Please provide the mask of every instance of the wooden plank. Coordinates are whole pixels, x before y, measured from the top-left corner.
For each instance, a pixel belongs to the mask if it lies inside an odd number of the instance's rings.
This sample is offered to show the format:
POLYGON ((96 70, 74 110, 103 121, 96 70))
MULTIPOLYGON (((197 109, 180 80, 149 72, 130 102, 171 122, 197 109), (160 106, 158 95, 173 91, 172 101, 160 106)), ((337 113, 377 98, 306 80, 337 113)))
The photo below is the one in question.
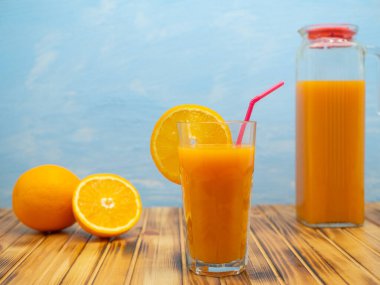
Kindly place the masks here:
MULTIPOLYGON (((261 248, 269 258, 273 266, 284 283, 291 284, 320 284, 321 282, 318 278, 298 255, 289 244, 284 233, 280 232, 277 227, 274 227, 270 220, 256 207, 252 209, 253 217, 251 221, 251 229, 255 236, 256 236, 261 248)), ((279 223, 282 222, 278 220, 275 222, 279 223)))
POLYGON ((354 236, 360 242, 370 248, 377 253, 380 253, 380 225, 374 223, 372 222, 380 219, 380 214, 377 209, 380 209, 380 203, 370 203, 366 205, 366 221, 362 227, 346 228, 345 230, 354 236))
POLYGON ((23 225, 24 224, 18 223, 16 221, 16 226, 2 235, 0 239, 0 253, 8 248, 23 235, 28 231, 28 228, 23 225))
POLYGON ((260 245, 258 239, 250 229, 248 242, 249 246, 248 251, 248 256, 253 267, 248 267, 247 269, 250 279, 251 284, 284 284, 284 283, 280 276, 275 267, 266 254, 265 256, 265 251, 260 245))
POLYGON ((277 206, 275 207, 262 207, 262 209, 272 222, 278 229, 289 241, 297 252, 302 256, 306 263, 310 264, 315 272, 325 283, 332 284, 343 284, 343 282, 351 284, 378 284, 379 280, 372 274, 352 258, 339 249, 335 243, 322 234, 320 230, 306 227, 297 222, 295 218, 295 210, 293 206, 277 206), (344 281, 340 280, 341 277, 344 281))
POLYGON ((177 208, 148 208, 146 210, 148 215, 146 227, 142 233, 141 245, 136 260, 133 272, 127 277, 126 284, 166 284, 169 279, 171 284, 182 284, 182 275, 181 277, 182 268, 180 250, 179 216, 177 208))
POLYGON ((1 222, 1 218, 5 215, 9 214, 9 213, 13 210, 9 209, 0 208, 0 220, 1 222))
POLYGON ((10 209, 0 210, 0 284, 83 284, 236 284, 316 284, 320 283, 335 284, 380 284, 380 207, 380 203, 372 203, 366 206, 366 221, 363 227, 340 229, 313 229, 303 226, 295 221, 294 206, 261 206, 253 208, 251 219, 251 231, 249 237, 249 263, 246 271, 238 276, 219 278, 198 276, 188 271, 185 260, 185 238, 182 209, 174 208, 162 208, 146 209, 138 225, 126 234, 111 240, 99 239, 83 232, 78 226, 74 226, 60 233, 45 235, 27 228, 17 221, 10 209))
POLYGON ((129 268, 133 268, 133 254, 139 249, 140 243, 138 243, 142 231, 146 225, 147 219, 146 210, 142 215, 138 223, 127 233, 115 238, 110 241, 109 249, 99 270, 96 274, 93 284, 98 284, 100 285, 105 284, 109 285, 116 284, 124 284, 128 275, 129 268))
MULTIPOLYGON (((64 263, 62 265, 62 261, 70 262, 70 256, 73 252, 70 250, 66 256, 61 256, 66 250, 71 248, 66 245, 69 244, 71 239, 77 239, 81 235, 75 234, 79 227, 73 226, 65 230, 52 234, 44 235, 45 239, 16 269, 4 279, 4 283, 21 284, 27 280, 31 284, 58 284, 70 266, 64 263), (66 268, 66 271, 62 272, 62 268, 66 268)), ((79 244, 84 242, 80 241, 79 244)))
POLYGON ((24 225, 19 227, 15 227, 9 235, 15 235, 19 237, 8 247, 3 250, 0 255, 0 284, 6 284, 11 281, 8 277, 28 258, 28 256, 32 254, 35 249, 39 247, 41 243, 45 240, 46 236, 35 231, 30 229, 27 229, 24 225), (7 282, 3 281, 8 278, 7 282))
MULTIPOLYGON (((14 227, 18 224, 18 220, 17 219, 14 215, 12 211, 5 211, 4 210, 3 215, 0 219, 0 225, 1 223, 0 232, 0 237, 1 237, 11 230, 14 227)), ((0 251, 1 249, 1 239, 0 241, 0 251)))
POLYGON ((368 220, 366 220, 363 227, 351 228, 344 229, 348 232, 354 236, 361 242, 375 251, 379 253, 380 253, 380 227, 368 220))
MULTIPOLYGON (((89 234, 83 232, 78 225, 72 226, 72 233, 67 232, 67 240, 62 247, 54 247, 56 249, 47 254, 48 259, 50 259, 50 263, 46 267, 41 273, 38 278, 36 278, 35 284, 59 284, 63 279, 72 266, 78 256, 80 255, 90 236, 89 234)), ((45 246, 45 242, 43 245, 45 246)))
POLYGON ((275 274, 267 260, 264 256, 258 245, 258 240, 251 231, 249 231, 248 240, 248 262, 247 266, 246 271, 236 276, 232 276, 220 278, 220 283, 224 285, 243 284, 284 284, 278 273, 275 274))
POLYGON ((93 279, 93 275, 96 274, 96 270, 101 263, 103 258, 106 254, 109 248, 109 239, 101 239, 92 235, 91 237, 84 246, 78 257, 74 261, 70 269, 64 277, 60 284, 90 284, 93 279))
POLYGON ((10 210, 3 210, 2 213, 3 214, 0 219, 0 253, 16 240, 19 238, 18 230, 13 230, 19 225, 20 225, 17 219, 10 210))
POLYGON ((342 250, 357 262, 364 267, 379 279, 380 284, 380 253, 375 251, 370 247, 358 239, 348 231, 344 229, 336 228, 328 228, 320 230, 325 236, 336 244, 342 250))
MULTIPOLYGON (((328 263, 317 253, 311 247, 304 239, 311 239, 320 238, 318 234, 313 229, 305 233, 302 230, 302 226, 296 222, 294 217, 290 217, 290 220, 282 219, 278 216, 278 212, 273 210, 273 208, 269 206, 260 206, 261 211, 268 216, 273 226, 283 235, 292 251, 298 255, 308 267, 311 272, 320 280, 329 279, 335 284, 345 284, 345 281, 337 274, 332 266, 328 263)), ((276 206, 275 208, 282 212, 283 212, 284 206, 276 206)), ((291 208, 292 212, 294 209, 292 206, 291 208)))
POLYGON ((367 219, 372 222, 379 226, 380 226, 380 202, 376 203, 370 203, 366 205, 366 213, 365 211, 366 217, 367 219))

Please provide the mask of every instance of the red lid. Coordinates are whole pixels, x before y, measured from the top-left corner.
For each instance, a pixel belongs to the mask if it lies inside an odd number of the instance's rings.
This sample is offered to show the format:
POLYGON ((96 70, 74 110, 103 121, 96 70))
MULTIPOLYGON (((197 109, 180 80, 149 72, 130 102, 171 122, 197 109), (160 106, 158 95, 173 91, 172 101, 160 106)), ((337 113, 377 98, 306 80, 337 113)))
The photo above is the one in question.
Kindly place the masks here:
POLYGON ((319 24, 317 25, 313 25, 307 26, 299 30, 302 36, 307 34, 309 40, 327 37, 342 38, 342 39, 351 40, 353 36, 357 33, 357 26, 349 24, 319 24))

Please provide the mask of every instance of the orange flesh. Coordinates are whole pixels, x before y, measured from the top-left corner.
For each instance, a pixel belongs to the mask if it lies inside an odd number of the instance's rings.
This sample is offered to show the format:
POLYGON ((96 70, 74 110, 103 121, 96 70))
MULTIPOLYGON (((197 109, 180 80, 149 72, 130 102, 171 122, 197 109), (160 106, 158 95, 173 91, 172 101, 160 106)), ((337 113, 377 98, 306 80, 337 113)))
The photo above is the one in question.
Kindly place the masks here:
POLYGON ((108 228, 123 226, 129 223, 133 219, 135 218, 136 214, 140 210, 135 202, 136 198, 132 191, 125 191, 126 186, 117 181, 109 179, 97 180, 90 181, 83 185, 81 191, 78 201, 78 206, 88 221, 98 226, 108 228))

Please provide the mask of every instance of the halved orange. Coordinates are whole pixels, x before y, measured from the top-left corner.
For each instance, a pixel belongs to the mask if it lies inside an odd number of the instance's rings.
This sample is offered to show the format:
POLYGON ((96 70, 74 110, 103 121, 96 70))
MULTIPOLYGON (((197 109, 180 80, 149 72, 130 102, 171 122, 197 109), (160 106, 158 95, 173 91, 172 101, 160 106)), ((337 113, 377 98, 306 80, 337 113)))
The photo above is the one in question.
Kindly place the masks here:
MULTIPOLYGON (((151 138, 150 149, 152 157, 159 171, 169 180, 180 185, 179 163, 178 154, 178 147, 179 141, 177 127, 177 122, 224 122, 223 117, 213 110, 203 106, 191 104, 185 104, 171 108, 162 115, 154 127, 151 138)), ((208 138, 214 142, 224 142, 232 139, 228 130, 224 126, 216 130, 214 125, 214 129, 209 128, 196 131, 198 137, 208 138)))
POLYGON ((120 176, 113 174, 93 174, 83 179, 75 190, 73 197, 73 209, 74 215, 77 221, 84 230, 94 235, 101 237, 110 237, 122 234, 132 228, 139 220, 142 210, 142 205, 139 193, 129 181, 120 176))

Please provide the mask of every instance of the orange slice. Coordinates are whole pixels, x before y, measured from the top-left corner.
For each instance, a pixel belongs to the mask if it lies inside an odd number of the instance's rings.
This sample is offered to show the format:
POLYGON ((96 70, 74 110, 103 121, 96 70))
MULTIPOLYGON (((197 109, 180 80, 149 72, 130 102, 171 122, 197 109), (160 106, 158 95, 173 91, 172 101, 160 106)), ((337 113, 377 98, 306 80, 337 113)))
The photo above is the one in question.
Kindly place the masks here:
POLYGON ((132 228, 139 220, 142 210, 142 205, 140 197, 137 191, 129 181, 117 175, 111 174, 95 174, 87 177, 82 180, 76 189, 73 196, 73 209, 74 215, 77 221, 84 230, 94 235, 101 237, 110 237, 122 234, 132 228))
MULTIPOLYGON (((217 121, 224 122, 223 118, 216 112, 204 106, 189 104, 185 104, 174 107, 165 112, 156 123, 151 138, 150 150, 153 159, 159 171, 169 180, 180 185, 179 163, 178 156, 178 145, 179 143, 177 127, 177 122, 212 122, 217 121)), ((224 143, 227 141, 231 140, 231 135, 224 125, 216 129, 214 124, 213 127, 200 130, 192 130, 197 136, 198 141, 214 143, 224 143)))

